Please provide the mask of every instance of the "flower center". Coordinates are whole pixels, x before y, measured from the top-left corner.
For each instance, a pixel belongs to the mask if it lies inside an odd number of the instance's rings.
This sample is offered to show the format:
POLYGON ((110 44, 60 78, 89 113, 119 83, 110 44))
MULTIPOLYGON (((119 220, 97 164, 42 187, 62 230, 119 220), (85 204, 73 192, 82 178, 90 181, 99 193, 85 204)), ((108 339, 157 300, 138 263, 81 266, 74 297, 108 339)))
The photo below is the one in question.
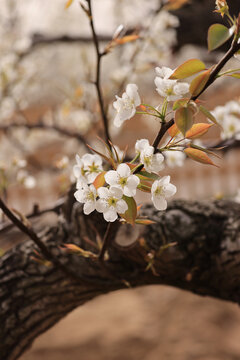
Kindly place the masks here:
POLYGON ((144 162, 146 166, 149 166, 151 163, 151 157, 149 156, 145 156, 144 158, 144 162))
POLYGON ((155 195, 157 196, 162 195, 164 188, 163 186, 158 186, 156 190, 155 191, 155 195))
POLYGON ((89 166, 89 171, 90 173, 94 173, 99 172, 99 167, 96 165, 95 164, 93 161, 92 165, 89 166))
POLYGON ((115 208, 117 201, 117 199, 113 197, 112 197, 108 199, 108 205, 110 206, 114 206, 115 208))
POLYGON ((170 88, 166 90, 166 94, 167 96, 174 95, 174 93, 173 88, 170 88))
POLYGON ((87 200, 90 201, 94 201, 95 200, 95 196, 93 192, 91 191, 89 192, 88 192, 87 196, 87 200))
POLYGON ((122 177, 121 179, 120 177, 119 183, 123 188, 127 183, 127 178, 126 177, 122 177))

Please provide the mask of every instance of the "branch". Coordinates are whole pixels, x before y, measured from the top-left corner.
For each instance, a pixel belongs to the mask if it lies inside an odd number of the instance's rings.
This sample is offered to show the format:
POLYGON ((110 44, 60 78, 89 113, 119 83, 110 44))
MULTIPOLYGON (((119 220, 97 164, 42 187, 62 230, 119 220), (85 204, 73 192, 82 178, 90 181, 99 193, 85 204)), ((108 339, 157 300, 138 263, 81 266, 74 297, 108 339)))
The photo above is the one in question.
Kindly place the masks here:
POLYGON ((79 282, 80 280, 79 278, 66 267, 56 258, 53 256, 51 252, 42 240, 38 236, 33 230, 31 227, 25 225, 22 221, 17 218, 14 214, 7 206, 0 197, 0 208, 4 213, 14 224, 17 227, 33 241, 41 251, 44 257, 49 261, 59 268, 60 268, 63 273, 72 279, 79 282))
POLYGON ((159 284, 170 285, 202 295, 240 303, 240 204, 227 201, 204 202, 177 201, 170 203, 167 211, 159 212, 149 206, 145 206, 142 213, 155 221, 154 225, 129 227, 128 225, 121 225, 114 236, 116 242, 111 242, 109 250, 109 258, 104 267, 95 257, 66 253, 61 250, 62 243, 71 242, 90 251, 96 250, 83 239, 87 235, 93 235, 91 223, 103 235, 106 229, 106 223, 98 213, 84 217, 81 206, 76 206, 72 221, 49 230, 44 236, 46 246, 54 250, 55 256, 72 272, 84 281, 78 283, 65 276, 59 267, 45 266, 32 260, 32 243, 26 242, 8 251, 0 260, 0 346, 2 358, 6 360, 16 360, 29 346, 34 338, 51 326, 76 307, 99 295, 129 286, 134 287, 151 284, 159 284), (130 247, 119 247, 118 242, 125 237, 137 239, 130 247), (128 232, 131 227, 133 234, 128 232))
POLYGON ((105 137, 107 144, 109 140, 111 140, 109 132, 107 115, 106 114, 104 103, 101 86, 100 80, 101 70, 101 60, 104 55, 106 55, 106 52, 100 52, 99 45, 99 40, 96 33, 94 23, 93 21, 92 8, 91 0, 87 0, 87 1, 89 8, 89 13, 88 15, 94 43, 97 58, 96 71, 96 78, 94 83, 96 87, 101 114, 104 127, 105 137))
POLYGON ((0 131, 6 132, 10 130, 11 128, 15 128, 24 127, 30 130, 35 129, 40 129, 49 131, 55 131, 64 136, 77 139, 80 143, 84 145, 87 150, 88 148, 84 137, 77 133, 70 130, 59 127, 56 125, 49 125, 42 123, 44 122, 39 122, 34 124, 24 123, 19 123, 13 122, 8 125, 0 125, 0 131))

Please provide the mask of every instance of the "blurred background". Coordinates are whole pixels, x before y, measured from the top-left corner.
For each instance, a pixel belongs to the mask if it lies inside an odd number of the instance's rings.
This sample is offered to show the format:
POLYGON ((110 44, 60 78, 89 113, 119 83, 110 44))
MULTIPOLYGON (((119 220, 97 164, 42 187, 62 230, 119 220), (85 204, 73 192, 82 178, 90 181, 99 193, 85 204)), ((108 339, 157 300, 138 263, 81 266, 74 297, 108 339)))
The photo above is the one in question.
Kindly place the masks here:
MULTIPOLYGON (((23 214, 30 214, 39 209, 50 208, 63 196, 74 181, 72 170, 76 153, 82 155, 87 151, 82 137, 93 147, 100 148, 100 144, 95 135, 104 136, 94 84, 96 60, 88 18, 76 0, 65 10, 66 0, 0 0, 0 93, 0 192, 10 206, 23 214)), ((240 356, 240 313, 236 305, 212 299, 199 297, 173 288, 149 286, 133 290, 124 290, 97 298, 70 314, 58 324, 36 340, 32 348, 22 356, 21 360, 37 360, 43 357, 48 360, 61 360, 66 358, 86 360, 156 360, 238 360, 240 356)), ((102 51, 109 43, 118 26, 123 25, 123 34, 136 34, 140 37, 134 41, 118 44, 102 60, 102 86, 113 142, 122 150, 128 145, 128 155, 134 154, 134 145, 137 139, 146 138, 153 141, 160 124, 148 117, 137 115, 120 129, 113 126, 114 111, 112 105, 116 95, 121 96, 127 83, 136 83, 143 103, 148 103, 155 107, 161 104, 162 100, 156 91, 154 82, 156 66, 166 66, 172 68, 191 58, 199 58, 209 66, 217 62, 223 54, 224 48, 212 53, 207 52, 207 28, 211 23, 224 21, 213 11, 215 0, 186 2, 180 9, 181 1, 171 1, 168 10, 160 0, 92 0, 93 16, 102 51)), ((211 199, 225 197, 240 201, 239 133, 232 128, 232 123, 224 122, 223 130, 215 126, 197 143, 203 146, 214 146, 226 141, 231 145, 229 151, 219 152, 222 158, 214 160, 220 167, 202 165, 186 159, 180 163, 175 160, 169 161, 163 173, 171 176, 171 182, 177 186, 176 198, 191 199, 211 199)), ((227 77, 218 80, 201 98, 205 107, 213 111, 218 121, 223 121, 220 116, 223 112, 240 121, 239 80, 227 77), (231 102, 227 111, 220 107, 231 102)), ((0 212, 0 249, 2 253, 22 239, 18 233, 9 234, 3 230, 6 221, 0 212)), ((55 220, 55 214, 48 214, 33 222, 38 230, 55 220)), ((239 59, 233 58, 226 68, 239 68, 239 59)), ((236 1, 229 1, 235 14, 240 10, 236 1)), ((149 197, 140 195, 139 202, 149 201, 149 197)), ((196 120, 207 121, 200 115, 196 120)))

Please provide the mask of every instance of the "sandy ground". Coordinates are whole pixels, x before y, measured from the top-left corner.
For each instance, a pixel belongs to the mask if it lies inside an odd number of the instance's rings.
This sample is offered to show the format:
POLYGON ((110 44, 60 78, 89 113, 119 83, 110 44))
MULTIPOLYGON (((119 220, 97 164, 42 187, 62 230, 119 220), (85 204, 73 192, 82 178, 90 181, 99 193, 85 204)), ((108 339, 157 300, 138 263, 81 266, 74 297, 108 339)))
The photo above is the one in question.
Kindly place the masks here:
POLYGON ((31 350, 22 356, 21 360, 61 360, 65 359, 78 360, 160 360, 240 360, 240 313, 237 305, 209 298, 203 298, 173 288, 157 286, 150 286, 132 290, 124 290, 99 297, 77 309, 69 315, 53 328, 44 334, 36 340, 31 350))

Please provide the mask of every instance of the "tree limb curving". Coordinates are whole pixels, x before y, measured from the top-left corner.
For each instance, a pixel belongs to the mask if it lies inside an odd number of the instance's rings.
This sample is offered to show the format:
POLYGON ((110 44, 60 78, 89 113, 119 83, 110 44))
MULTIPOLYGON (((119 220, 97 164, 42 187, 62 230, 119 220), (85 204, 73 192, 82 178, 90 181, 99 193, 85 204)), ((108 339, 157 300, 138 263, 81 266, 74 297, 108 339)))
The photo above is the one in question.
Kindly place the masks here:
POLYGON ((240 303, 240 204, 224 200, 211 202, 172 201, 165 212, 158 212, 151 206, 145 206, 142 213, 157 223, 147 226, 137 225, 135 229, 123 224, 112 233, 113 241, 109 250, 109 259, 103 264, 94 256, 86 257, 68 253, 63 247, 65 243, 73 243, 85 249, 96 253, 96 249, 92 244, 97 234, 103 236, 106 226, 101 215, 96 213, 90 216, 83 215, 81 206, 75 203, 70 221, 62 221, 54 227, 45 231, 41 238, 55 257, 76 274, 79 280, 68 277, 59 267, 35 261, 34 244, 30 241, 26 241, 7 252, 0 260, 0 349, 1 359, 8 360, 17 359, 31 344, 36 337, 53 325, 74 308, 99 295, 130 286, 133 287, 151 284, 163 284, 173 286, 203 295, 240 303), (123 247, 122 241, 127 239, 130 244, 123 247), (92 241, 85 241, 88 237, 92 241))

